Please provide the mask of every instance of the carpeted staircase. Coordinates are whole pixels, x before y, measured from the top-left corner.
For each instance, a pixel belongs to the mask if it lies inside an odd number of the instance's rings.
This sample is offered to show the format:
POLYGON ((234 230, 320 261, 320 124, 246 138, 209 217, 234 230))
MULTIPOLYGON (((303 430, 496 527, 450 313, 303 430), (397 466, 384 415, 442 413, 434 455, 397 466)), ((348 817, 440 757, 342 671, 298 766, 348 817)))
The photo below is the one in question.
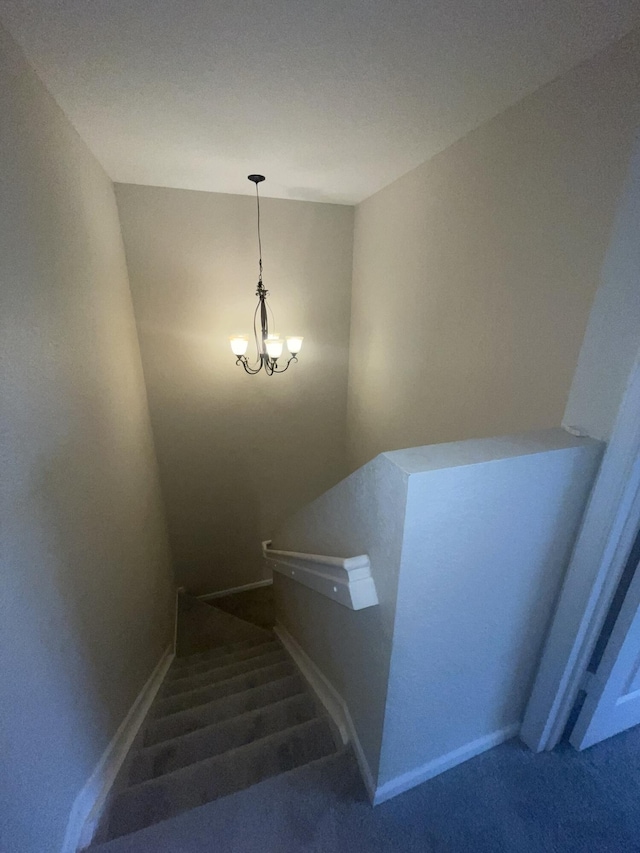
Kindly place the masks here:
POLYGON ((206 605, 191 603, 192 613, 219 642, 221 633, 236 640, 175 660, 145 722, 143 732, 128 759, 90 850, 109 850, 109 841, 138 831, 186 811, 240 792, 262 781, 339 752, 343 748, 333 727, 273 632, 258 628, 206 605))

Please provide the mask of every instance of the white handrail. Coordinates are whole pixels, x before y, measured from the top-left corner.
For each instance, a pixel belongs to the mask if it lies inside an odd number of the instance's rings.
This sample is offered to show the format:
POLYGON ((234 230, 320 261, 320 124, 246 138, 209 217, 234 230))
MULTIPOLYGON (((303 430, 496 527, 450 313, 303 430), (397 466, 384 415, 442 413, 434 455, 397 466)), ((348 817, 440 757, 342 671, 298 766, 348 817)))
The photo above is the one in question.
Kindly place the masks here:
POLYGON ((263 556, 272 570, 302 584, 352 610, 358 610, 379 604, 374 581, 371 572, 368 554, 342 558, 274 549, 270 548, 270 541, 264 541, 263 546, 263 556))

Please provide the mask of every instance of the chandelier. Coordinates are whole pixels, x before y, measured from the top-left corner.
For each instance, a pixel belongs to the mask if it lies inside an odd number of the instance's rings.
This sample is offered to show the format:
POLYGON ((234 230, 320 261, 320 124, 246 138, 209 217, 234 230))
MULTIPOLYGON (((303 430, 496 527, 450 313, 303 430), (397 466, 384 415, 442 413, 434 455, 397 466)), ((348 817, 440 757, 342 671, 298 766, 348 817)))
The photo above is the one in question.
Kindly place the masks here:
POLYGON ((302 346, 303 338, 299 336, 286 336, 286 343, 290 356, 283 367, 278 363, 282 356, 285 341, 277 335, 269 332, 268 317, 269 312, 273 322, 273 314, 267 302, 269 292, 265 289, 262 279, 263 269, 260 224, 260 204, 258 184, 266 179, 261 175, 249 175, 248 179, 255 183, 256 189, 258 245, 259 251, 259 275, 256 293, 258 301, 254 314, 253 326, 256 351, 256 360, 250 363, 246 356, 249 343, 248 336, 238 335, 230 338, 231 349, 236 357, 236 365, 241 365, 248 374, 258 374, 263 368, 267 375, 285 372, 293 361, 298 361, 297 356, 302 346))

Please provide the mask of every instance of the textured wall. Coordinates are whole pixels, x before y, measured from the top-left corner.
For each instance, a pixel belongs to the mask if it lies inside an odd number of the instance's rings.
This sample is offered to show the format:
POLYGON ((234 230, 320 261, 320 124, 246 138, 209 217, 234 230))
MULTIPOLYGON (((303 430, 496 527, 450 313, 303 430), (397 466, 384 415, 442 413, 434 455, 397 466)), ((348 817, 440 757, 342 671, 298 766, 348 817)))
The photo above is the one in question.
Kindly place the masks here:
POLYGON ((264 198, 261 203, 265 285, 271 290, 277 332, 304 334, 305 340, 299 363, 282 376, 248 376, 235 363, 228 344, 229 335, 251 331, 257 275, 256 202, 250 197, 124 185, 115 185, 118 200, 177 578, 196 594, 258 581, 262 575, 261 540, 269 537, 278 521, 337 482, 345 472, 345 431, 353 208, 264 198))
POLYGON ((273 577, 278 618, 345 700, 370 769, 378 799, 386 799, 492 745, 492 740, 520 722, 547 628, 582 513, 600 459, 601 443, 553 429, 502 438, 448 443, 381 454, 286 521, 274 535, 273 546, 278 549, 345 557, 368 553, 380 604, 355 612, 282 575, 273 577))
POLYGON ((0 598, 0 753, 0 849, 24 853, 47 853, 60 850, 71 805, 172 636, 172 578, 141 364, 113 187, 5 32, 0 27, 0 360, 2 367, 0 442, 1 593, 0 598))
POLYGON ((640 30, 611 49, 555 80, 358 206, 355 222, 348 430, 348 453, 353 468, 382 450, 560 425, 603 261, 640 114, 640 30))
MULTIPOLYGON (((437 763, 449 755, 463 761, 466 749, 481 751, 492 745, 491 738, 520 723, 540 657, 541 649, 600 459, 603 445, 590 439, 575 439, 559 428, 502 439, 482 440, 428 447, 411 459, 405 524, 379 780, 380 796, 394 795, 405 782, 420 783, 422 774, 435 775, 437 763), (448 454, 451 467, 442 466, 448 454)), ((400 465, 410 454, 398 450, 387 456, 400 465)))
POLYGON ((274 573, 274 589, 278 619, 296 639, 347 703, 375 784, 379 765, 388 677, 394 627, 395 605, 403 538, 407 484, 407 475, 382 454, 287 520, 274 534, 273 548, 342 557, 368 553, 380 605, 357 611, 353 611, 278 573, 274 573))

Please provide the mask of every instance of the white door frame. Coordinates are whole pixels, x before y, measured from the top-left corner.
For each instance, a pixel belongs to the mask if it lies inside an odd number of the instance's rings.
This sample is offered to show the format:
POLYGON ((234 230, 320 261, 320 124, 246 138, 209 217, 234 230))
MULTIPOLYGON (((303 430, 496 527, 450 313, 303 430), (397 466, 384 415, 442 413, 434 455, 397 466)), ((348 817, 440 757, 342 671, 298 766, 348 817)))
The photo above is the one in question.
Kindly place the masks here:
POLYGON ((640 526, 640 351, 629 378, 610 440, 606 449, 573 552, 519 736, 535 752, 553 749, 561 738, 630 551, 640 526))
POLYGON ((628 561, 625 570, 633 573, 614 623, 607 638, 606 646, 598 656, 597 669, 591 671, 586 687, 586 695, 568 740, 578 751, 586 748, 640 723, 640 684, 638 680, 640 660, 640 575, 638 553, 633 553, 633 561, 628 561))

